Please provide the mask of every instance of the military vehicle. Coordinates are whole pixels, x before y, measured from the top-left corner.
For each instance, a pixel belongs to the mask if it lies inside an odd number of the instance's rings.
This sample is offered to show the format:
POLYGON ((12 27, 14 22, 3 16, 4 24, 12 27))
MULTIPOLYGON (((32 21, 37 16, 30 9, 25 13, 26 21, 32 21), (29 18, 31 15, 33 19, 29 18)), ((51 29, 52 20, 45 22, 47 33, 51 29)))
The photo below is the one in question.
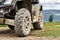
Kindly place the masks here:
POLYGON ((8 25, 9 28, 15 31, 15 33, 19 36, 25 36, 29 35, 31 30, 31 26, 33 25, 34 29, 38 30, 43 28, 43 23, 42 10, 42 6, 43 5, 39 4, 39 0, 0 0, 0 24, 3 24, 8 25))

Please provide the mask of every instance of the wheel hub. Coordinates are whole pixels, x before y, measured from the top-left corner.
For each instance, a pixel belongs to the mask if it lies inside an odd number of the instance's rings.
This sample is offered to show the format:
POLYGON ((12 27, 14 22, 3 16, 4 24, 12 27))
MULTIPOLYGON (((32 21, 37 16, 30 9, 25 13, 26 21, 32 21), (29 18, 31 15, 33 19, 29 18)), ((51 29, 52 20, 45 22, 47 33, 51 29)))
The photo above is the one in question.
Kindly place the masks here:
POLYGON ((25 20, 25 30, 28 31, 29 27, 29 18, 30 17, 26 16, 24 22, 25 20))

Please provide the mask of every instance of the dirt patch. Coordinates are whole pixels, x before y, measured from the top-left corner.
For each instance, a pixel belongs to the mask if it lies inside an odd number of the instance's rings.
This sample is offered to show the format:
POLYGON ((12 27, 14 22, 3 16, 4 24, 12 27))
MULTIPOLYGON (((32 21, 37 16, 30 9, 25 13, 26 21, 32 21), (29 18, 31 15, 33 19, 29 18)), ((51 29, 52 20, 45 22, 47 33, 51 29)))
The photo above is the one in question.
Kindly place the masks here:
POLYGON ((15 34, 13 30, 10 30, 7 26, 6 28, 4 27, 0 27, 0 40, 60 40, 60 37, 52 38, 54 37, 37 37, 31 36, 23 37, 19 37, 15 34))

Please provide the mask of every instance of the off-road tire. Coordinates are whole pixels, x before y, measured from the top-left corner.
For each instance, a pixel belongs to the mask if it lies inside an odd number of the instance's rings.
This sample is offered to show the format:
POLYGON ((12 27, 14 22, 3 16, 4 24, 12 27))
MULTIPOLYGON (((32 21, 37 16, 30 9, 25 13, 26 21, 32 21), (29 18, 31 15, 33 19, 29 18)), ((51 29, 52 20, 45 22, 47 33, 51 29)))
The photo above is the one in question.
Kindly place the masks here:
POLYGON ((29 10, 25 8, 20 8, 22 9, 18 10, 17 14, 16 12, 15 21, 15 33, 19 36, 24 36, 22 37, 29 35, 31 27, 31 18, 29 10))
POLYGON ((14 26, 10 25, 7 26, 12 30, 14 30, 14 26))
POLYGON ((40 13, 40 15, 38 15, 38 21, 33 23, 34 28, 35 30, 39 30, 43 29, 43 17, 40 13))

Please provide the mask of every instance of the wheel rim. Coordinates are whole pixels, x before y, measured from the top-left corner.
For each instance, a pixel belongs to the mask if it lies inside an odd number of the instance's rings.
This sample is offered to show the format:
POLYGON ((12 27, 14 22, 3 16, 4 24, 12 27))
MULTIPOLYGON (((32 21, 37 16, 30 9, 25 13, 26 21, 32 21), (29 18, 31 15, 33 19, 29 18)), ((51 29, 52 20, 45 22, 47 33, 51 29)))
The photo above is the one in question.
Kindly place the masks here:
POLYGON ((26 32, 28 32, 30 29, 29 25, 30 26, 29 20, 30 21, 28 16, 26 16, 24 21, 25 25, 24 23, 25 28, 24 26, 26 32))

